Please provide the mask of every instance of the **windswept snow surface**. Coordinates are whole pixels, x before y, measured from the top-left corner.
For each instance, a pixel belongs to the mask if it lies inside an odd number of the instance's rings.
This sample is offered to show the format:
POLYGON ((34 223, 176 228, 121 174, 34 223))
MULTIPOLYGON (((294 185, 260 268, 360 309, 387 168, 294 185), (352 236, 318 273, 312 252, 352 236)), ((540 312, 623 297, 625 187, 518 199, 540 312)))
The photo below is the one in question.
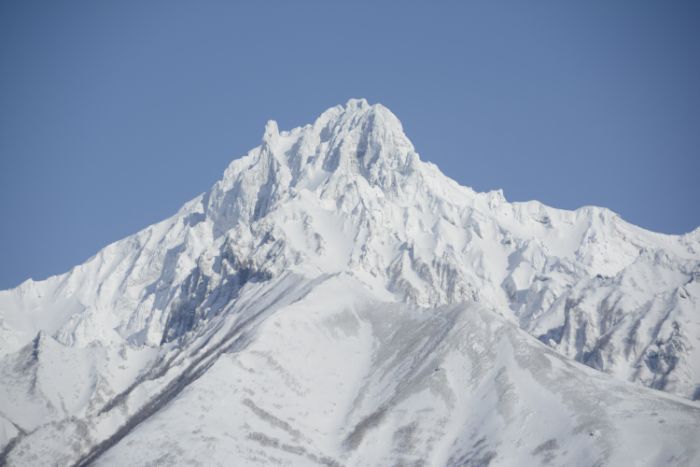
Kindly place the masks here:
POLYGON ((630 225, 607 209, 591 207, 565 212, 535 202, 508 203, 501 192, 477 193, 448 179, 433 165, 420 160, 397 119, 386 107, 355 99, 325 112, 311 125, 280 133, 274 121, 267 124, 261 145, 232 163, 211 190, 186 204, 175 216, 111 245, 68 273, 0 292, 0 461, 12 465, 197 465, 421 465, 700 465, 700 269, 700 228, 684 236, 661 235, 630 225))

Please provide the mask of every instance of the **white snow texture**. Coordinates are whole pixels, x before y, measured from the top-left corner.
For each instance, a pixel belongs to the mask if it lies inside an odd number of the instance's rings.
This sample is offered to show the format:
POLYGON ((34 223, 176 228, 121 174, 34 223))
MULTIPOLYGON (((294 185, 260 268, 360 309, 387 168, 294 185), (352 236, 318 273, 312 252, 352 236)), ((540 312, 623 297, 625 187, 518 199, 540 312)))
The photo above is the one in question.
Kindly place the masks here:
POLYGON ((65 274, 0 292, 0 465, 327 465, 331 466, 700 465, 700 229, 679 237, 654 233, 629 224, 609 210, 591 206, 568 212, 533 202, 509 203, 500 191, 478 193, 447 178, 434 165, 420 160, 397 118, 387 108, 354 99, 325 111, 313 124, 283 132, 270 120, 261 145, 231 164, 212 189, 189 202, 172 217, 113 244, 65 274))

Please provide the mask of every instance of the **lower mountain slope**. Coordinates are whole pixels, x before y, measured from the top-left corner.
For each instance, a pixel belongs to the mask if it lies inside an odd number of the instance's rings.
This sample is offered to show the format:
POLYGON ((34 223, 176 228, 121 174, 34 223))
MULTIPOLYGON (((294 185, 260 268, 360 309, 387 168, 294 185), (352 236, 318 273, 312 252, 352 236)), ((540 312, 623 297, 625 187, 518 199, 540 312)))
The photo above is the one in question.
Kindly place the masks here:
POLYGON ((244 289, 239 306, 214 319, 183 348, 161 358, 132 387, 83 420, 67 420, 41 427, 21 438, 4 458, 11 465, 89 464, 100 465, 230 465, 233 458, 246 465, 697 465, 700 460, 700 406, 696 403, 620 381, 562 357, 520 329, 511 319, 475 304, 456 304, 432 310, 385 301, 349 275, 337 274, 310 279, 292 274, 264 286, 244 289))

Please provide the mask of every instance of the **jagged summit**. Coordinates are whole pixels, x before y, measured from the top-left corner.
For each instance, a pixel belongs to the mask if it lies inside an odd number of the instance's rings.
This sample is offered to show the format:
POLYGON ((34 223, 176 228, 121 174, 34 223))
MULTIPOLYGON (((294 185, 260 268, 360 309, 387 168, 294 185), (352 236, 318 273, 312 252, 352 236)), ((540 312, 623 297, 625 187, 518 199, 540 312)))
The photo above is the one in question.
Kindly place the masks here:
POLYGON ((268 121, 263 136, 262 145, 248 153, 251 160, 244 163, 234 161, 226 172, 225 179, 234 176, 243 169, 248 170, 258 167, 264 172, 274 177, 269 182, 296 187, 307 187, 327 181, 332 178, 345 180, 356 175, 361 175, 371 184, 393 191, 398 189, 400 180, 414 171, 419 159, 398 118, 388 109, 380 104, 369 105, 365 99, 350 99, 346 105, 333 107, 322 113, 313 124, 280 132, 275 121, 268 121))
POLYGON ((215 222, 217 231, 226 231, 236 223, 248 223, 261 218, 275 206, 304 192, 312 192, 323 199, 376 197, 375 187, 385 196, 393 198, 409 197, 426 186, 424 179, 439 171, 433 166, 421 162, 397 117, 381 104, 369 105, 365 99, 352 99, 344 106, 335 106, 322 113, 314 123, 287 131, 279 131, 277 124, 272 120, 267 123, 260 146, 250 151, 245 157, 233 161, 226 170, 224 176, 205 196, 205 214, 215 222))

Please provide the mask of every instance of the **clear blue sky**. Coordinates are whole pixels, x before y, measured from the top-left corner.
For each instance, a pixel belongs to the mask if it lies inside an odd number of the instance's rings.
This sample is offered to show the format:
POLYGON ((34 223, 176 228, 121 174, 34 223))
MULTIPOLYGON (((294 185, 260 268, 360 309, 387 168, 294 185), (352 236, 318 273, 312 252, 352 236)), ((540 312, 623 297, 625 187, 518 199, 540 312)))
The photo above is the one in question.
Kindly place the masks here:
POLYGON ((611 208, 627 220, 656 231, 682 233, 700 224, 700 8, 692 1, 370 2, 237 2, 43 1, 0 2, 0 289, 65 271, 110 243, 174 213, 182 203, 209 188, 230 161, 259 143, 266 119, 275 118, 285 130, 311 121, 326 108, 356 96, 385 104, 399 116, 422 158, 435 162, 449 176, 480 191, 502 187, 508 200, 536 199, 563 209, 592 204, 611 208))

